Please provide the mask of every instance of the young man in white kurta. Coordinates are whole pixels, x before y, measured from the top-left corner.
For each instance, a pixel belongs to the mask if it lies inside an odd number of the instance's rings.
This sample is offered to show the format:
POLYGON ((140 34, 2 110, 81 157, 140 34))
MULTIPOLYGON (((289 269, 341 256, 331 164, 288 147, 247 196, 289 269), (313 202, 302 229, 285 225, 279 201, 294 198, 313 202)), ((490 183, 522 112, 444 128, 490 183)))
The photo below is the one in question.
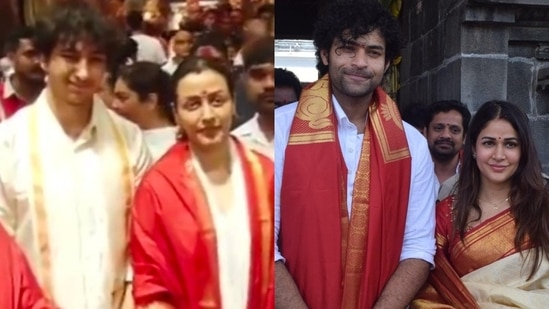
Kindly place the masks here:
POLYGON ((95 95, 101 89, 103 78, 109 64, 113 63, 118 42, 116 29, 97 11, 84 2, 69 2, 56 7, 40 26, 41 34, 36 44, 43 57, 42 65, 47 75, 47 86, 33 105, 23 108, 13 117, 0 124, 0 221, 22 248, 44 292, 61 309, 97 309, 120 308, 126 285, 128 217, 135 185, 150 164, 150 157, 138 127, 109 111, 95 95))
POLYGON ((25 108, 0 126, 0 220, 21 246, 40 282, 44 286, 47 274, 51 277, 51 296, 61 308, 111 308, 113 301, 112 294, 123 289, 127 263, 126 256, 127 241, 126 222, 128 207, 127 201, 132 198, 133 189, 150 162, 150 157, 143 142, 140 129, 110 111, 98 100, 94 103, 91 121, 80 137, 74 142, 64 133, 47 103, 47 89, 33 105, 25 108), (50 254, 46 257, 40 247, 40 221, 44 221, 50 254), (43 200, 37 195, 36 186, 42 186, 43 200), (50 269, 44 269, 44 259, 50 259, 50 269), (43 204, 45 213, 41 215, 36 203, 43 204), (32 163, 34 154, 38 154, 38 166, 32 163), (129 173, 124 175, 126 167, 129 173))

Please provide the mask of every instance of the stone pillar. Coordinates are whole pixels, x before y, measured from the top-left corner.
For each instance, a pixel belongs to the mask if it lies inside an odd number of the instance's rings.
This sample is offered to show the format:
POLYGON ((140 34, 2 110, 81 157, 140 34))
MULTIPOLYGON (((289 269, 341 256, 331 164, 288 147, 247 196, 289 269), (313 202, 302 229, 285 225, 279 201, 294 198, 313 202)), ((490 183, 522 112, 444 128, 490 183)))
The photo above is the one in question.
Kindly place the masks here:
POLYGON ((466 103, 473 114, 484 101, 495 99, 511 101, 519 106, 529 117, 545 172, 549 170, 549 100, 549 2, 544 0, 440 0, 436 1, 424 0, 403 1, 402 20, 403 35, 406 43, 401 66, 401 87, 398 101, 401 107, 415 103, 431 103, 438 100, 449 99, 456 99, 466 103))

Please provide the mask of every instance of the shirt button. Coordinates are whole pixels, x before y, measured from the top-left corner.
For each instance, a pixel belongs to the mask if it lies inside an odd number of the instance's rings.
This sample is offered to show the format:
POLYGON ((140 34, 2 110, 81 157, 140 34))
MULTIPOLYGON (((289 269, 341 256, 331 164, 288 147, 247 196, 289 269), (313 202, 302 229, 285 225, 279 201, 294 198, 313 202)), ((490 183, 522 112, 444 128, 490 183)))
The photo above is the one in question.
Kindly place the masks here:
POLYGON ((348 151, 349 153, 353 153, 353 149, 351 148, 349 148, 348 151))

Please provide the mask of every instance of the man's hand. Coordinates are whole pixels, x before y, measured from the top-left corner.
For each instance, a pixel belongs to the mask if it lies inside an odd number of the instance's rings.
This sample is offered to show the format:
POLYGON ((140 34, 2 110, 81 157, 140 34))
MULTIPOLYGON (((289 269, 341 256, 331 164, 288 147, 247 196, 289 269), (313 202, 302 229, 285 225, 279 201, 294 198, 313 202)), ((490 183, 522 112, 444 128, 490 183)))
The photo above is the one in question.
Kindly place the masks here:
POLYGON ((284 263, 279 261, 275 263, 275 308, 284 309, 307 309, 307 306, 299 292, 299 291, 293 279, 284 264, 284 263))
POLYGON ((373 309, 380 309, 384 308, 391 309, 406 308, 416 294, 426 281, 429 274, 429 263, 419 259, 408 259, 401 261, 395 272, 391 277, 377 301, 373 309))

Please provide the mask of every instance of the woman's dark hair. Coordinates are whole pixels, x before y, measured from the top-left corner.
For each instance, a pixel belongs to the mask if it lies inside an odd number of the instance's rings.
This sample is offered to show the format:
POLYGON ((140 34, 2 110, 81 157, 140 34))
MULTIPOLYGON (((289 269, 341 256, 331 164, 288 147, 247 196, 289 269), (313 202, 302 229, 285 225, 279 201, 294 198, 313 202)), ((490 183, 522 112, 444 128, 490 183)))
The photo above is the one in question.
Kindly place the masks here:
POLYGON ((160 65, 151 62, 141 61, 121 68, 119 72, 118 78, 124 81, 125 84, 133 91, 137 94, 140 101, 145 101, 150 94, 155 94, 158 98, 158 108, 164 118, 169 119, 171 123, 175 124, 175 122, 172 108, 173 96, 173 92, 171 88, 170 75, 163 70, 160 65))
POLYGON ((204 58, 192 56, 185 60, 181 63, 173 74, 171 79, 172 81, 172 85, 173 97, 177 100, 177 88, 179 81, 189 74, 192 73, 200 73, 207 70, 212 70, 222 75, 227 83, 228 87, 231 97, 234 97, 234 85, 230 71, 226 66, 216 61, 204 58))
POLYGON ((385 58, 386 62, 392 61, 399 55, 402 44, 400 36, 400 27, 398 23, 384 7, 376 0, 343 0, 341 1, 331 1, 321 10, 315 26, 313 37, 313 41, 316 48, 317 68, 321 76, 328 72, 328 66, 323 64, 320 54, 322 50, 329 52, 335 39, 344 42, 350 38, 355 39, 361 36, 372 32, 378 29, 385 42, 385 58))
POLYGON ((480 171, 473 156, 476 143, 480 133, 493 120, 505 120, 512 126, 518 136, 520 151, 520 158, 518 168, 511 177, 510 202, 510 211, 514 218, 517 230, 514 241, 515 248, 520 251, 528 241, 535 249, 533 257, 535 262, 531 268, 530 278, 539 267, 544 256, 549 258, 549 193, 545 190, 542 175, 541 166, 530 128, 528 118, 518 107, 511 103, 502 101, 490 101, 483 104, 473 118, 470 124, 468 136, 465 142, 463 165, 460 174, 454 208, 455 219, 454 224, 456 230, 463 240, 468 225, 471 221, 470 216, 473 211, 478 215, 473 221, 480 220, 482 212, 478 202, 481 184, 481 178, 480 171))
POLYGON ((37 32, 36 47, 46 58, 50 57, 53 50, 58 44, 67 45, 73 47, 78 41, 83 40, 95 45, 101 53, 107 57, 108 64, 112 67, 113 63, 117 61, 117 52, 121 47, 123 40, 121 40, 122 32, 95 8, 84 1, 72 1, 53 6, 45 18, 39 21, 35 27, 37 32))

